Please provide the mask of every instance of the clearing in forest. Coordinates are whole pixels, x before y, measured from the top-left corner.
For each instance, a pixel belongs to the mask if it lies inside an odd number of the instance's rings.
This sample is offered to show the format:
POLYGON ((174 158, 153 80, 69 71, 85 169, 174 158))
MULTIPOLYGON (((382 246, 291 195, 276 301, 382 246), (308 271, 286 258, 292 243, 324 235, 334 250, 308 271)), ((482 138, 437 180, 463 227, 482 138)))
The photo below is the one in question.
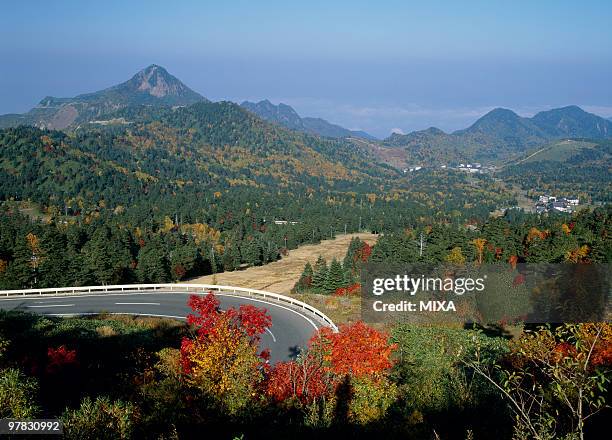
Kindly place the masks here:
POLYGON ((290 251, 278 261, 261 266, 250 267, 244 270, 226 272, 195 278, 185 282, 192 283, 215 284, 259 289, 281 294, 287 294, 299 278, 307 261, 313 265, 320 254, 329 262, 335 257, 341 261, 344 257, 352 237, 357 237, 371 245, 375 243, 378 236, 370 233, 354 233, 356 234, 338 235, 334 240, 325 240, 318 244, 304 245, 290 251))

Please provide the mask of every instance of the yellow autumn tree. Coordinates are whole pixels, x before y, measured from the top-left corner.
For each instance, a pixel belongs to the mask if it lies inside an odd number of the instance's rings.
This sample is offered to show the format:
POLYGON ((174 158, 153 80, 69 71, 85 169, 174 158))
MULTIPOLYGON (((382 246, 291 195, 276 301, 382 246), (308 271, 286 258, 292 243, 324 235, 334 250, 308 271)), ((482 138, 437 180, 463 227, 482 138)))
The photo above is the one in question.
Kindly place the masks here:
POLYGON ((264 378, 259 368, 261 360, 257 353, 257 347, 239 330, 233 327, 228 316, 221 316, 216 324, 214 331, 210 332, 206 339, 191 339, 189 349, 183 347, 184 359, 188 360, 190 372, 186 379, 188 383, 210 397, 225 410, 232 414, 236 414, 245 409, 253 400, 256 396, 256 386, 264 378))
POLYGON ((172 220, 169 216, 165 216, 164 218, 162 230, 164 232, 170 232, 174 227, 175 226, 173 221, 172 220))
POLYGON ((478 253, 478 260, 479 264, 482 264, 484 248, 487 241, 483 238, 477 238, 472 241, 478 253))
POLYGON ((40 262, 40 254, 41 254, 39 238, 34 234, 30 232, 26 235, 26 239, 29 247, 32 253, 31 267, 36 268, 40 262))
POLYGON ((454 247, 445 258, 445 261, 454 264, 461 265, 465 263, 466 259, 462 252, 461 247, 454 247))
POLYGON ((198 245, 202 242, 208 242, 216 244, 219 243, 220 237, 220 231, 205 224, 201 223, 197 223, 193 224, 187 224, 181 225, 180 229, 183 234, 187 235, 191 235, 194 239, 195 243, 198 245))
POLYGON ((566 252, 565 256, 565 260, 569 262, 574 263, 584 262, 589 254, 590 249, 587 245, 583 245, 572 250, 566 252))

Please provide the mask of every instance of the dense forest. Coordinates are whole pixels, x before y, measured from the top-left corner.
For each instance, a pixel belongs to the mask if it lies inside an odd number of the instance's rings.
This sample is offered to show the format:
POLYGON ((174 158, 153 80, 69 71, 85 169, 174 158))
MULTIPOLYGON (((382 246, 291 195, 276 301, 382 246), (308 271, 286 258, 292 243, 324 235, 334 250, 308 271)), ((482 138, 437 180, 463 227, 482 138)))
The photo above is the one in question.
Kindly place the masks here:
POLYGON ((468 228, 449 225, 430 225, 419 228, 391 231, 382 235, 373 247, 355 238, 351 242, 343 261, 334 260, 329 263, 320 257, 313 266, 308 262, 293 290, 297 293, 311 292, 321 294, 360 295, 360 269, 364 262, 369 261, 381 263, 447 263, 460 264, 473 262, 481 264, 554 263, 608 263, 612 261, 612 238, 608 233, 612 223, 612 208, 608 206, 590 211, 582 211, 575 215, 549 215, 543 216, 524 214, 519 211, 508 211, 505 217, 490 219, 478 227, 468 228))
POLYGON ((0 131, 0 224, 0 288, 16 288, 143 281, 156 282, 175 280, 274 261, 287 250, 304 243, 316 243, 335 234, 363 230, 380 232, 431 224, 463 225, 482 222, 495 207, 512 203, 512 196, 496 187, 490 177, 435 171, 408 177, 390 167, 376 163, 372 157, 349 142, 296 133, 265 122, 235 104, 202 102, 188 107, 127 107, 114 115, 114 120, 130 123, 88 124, 68 133, 21 126, 0 131))

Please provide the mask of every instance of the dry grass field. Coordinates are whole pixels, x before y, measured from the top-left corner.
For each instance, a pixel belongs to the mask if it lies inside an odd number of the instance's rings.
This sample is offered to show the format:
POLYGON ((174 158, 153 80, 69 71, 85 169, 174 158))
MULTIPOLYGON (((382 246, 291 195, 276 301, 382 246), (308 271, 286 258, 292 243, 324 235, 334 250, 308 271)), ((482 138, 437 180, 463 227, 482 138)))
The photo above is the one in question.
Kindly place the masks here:
POLYGON ((330 262, 334 257, 342 261, 352 237, 357 237, 371 245, 377 241, 377 235, 366 233, 355 234, 339 235, 333 240, 327 240, 315 245, 305 245, 293 250, 276 262, 261 266, 251 267, 244 270, 222 273, 195 278, 185 282, 193 283, 216 284, 259 289, 281 294, 288 294, 295 283, 299 278, 307 261, 313 265, 320 254, 330 262))

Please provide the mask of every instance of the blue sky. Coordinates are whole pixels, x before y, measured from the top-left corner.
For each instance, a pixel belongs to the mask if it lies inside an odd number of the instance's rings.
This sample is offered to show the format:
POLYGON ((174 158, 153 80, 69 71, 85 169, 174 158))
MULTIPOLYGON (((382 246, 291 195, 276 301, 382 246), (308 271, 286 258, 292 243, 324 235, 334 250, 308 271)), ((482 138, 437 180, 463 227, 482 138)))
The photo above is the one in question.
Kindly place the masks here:
POLYGON ((140 69, 152 63, 161 64, 190 87, 213 100, 268 99, 293 105, 302 116, 319 116, 342 125, 386 137, 393 128, 405 131, 436 126, 448 130, 463 128, 489 109, 499 106, 509 107, 525 115, 556 106, 577 104, 606 117, 612 116, 612 7, 611 1, 387 1, 172 1, 97 1, 3 1, 0 25, 0 113, 27 111, 46 95, 69 96, 96 90, 124 81, 140 69))

